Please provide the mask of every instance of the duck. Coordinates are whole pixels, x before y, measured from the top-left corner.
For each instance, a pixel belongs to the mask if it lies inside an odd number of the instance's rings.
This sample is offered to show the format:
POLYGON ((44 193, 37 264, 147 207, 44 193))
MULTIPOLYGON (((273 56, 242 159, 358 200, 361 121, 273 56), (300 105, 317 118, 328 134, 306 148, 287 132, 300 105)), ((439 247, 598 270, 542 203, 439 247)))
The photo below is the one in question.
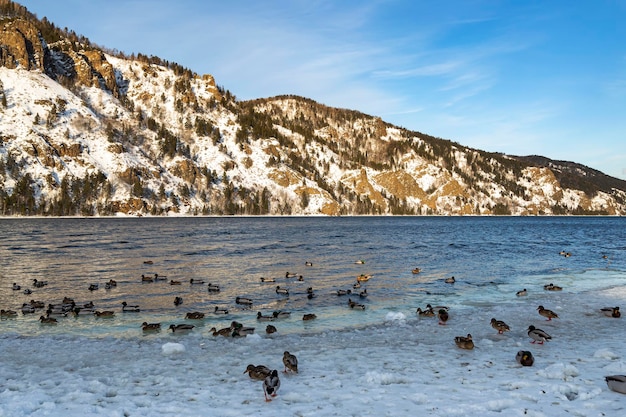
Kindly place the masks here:
POLYGON ((173 333, 180 332, 188 332, 192 330, 195 326, 194 325, 186 324, 170 324, 169 328, 173 333))
POLYGON ((337 290, 337 296, 342 296, 351 294, 353 292, 350 290, 345 290, 339 289, 341 290, 337 290))
POLYGON ((368 274, 359 274, 361 275, 357 276, 357 281, 360 282, 366 282, 370 280, 372 276, 368 274))
POLYGON ((365 261, 363 260, 359 260, 355 261, 355 264, 365 264, 365 261))
POLYGON ((95 311, 94 314, 96 317, 107 318, 113 318, 115 313, 112 311, 95 311))
POLYGON ((117 281, 113 279, 110 279, 105 285, 106 288, 110 288, 109 289, 117 286, 117 281))
POLYGON ((25 314, 33 313, 36 311, 35 307, 28 303, 23 303, 22 307, 21 308, 22 313, 25 314))
POLYGON ((215 284, 209 283, 208 286, 208 292, 218 292, 220 291, 220 287, 219 286, 215 284))
POLYGON ((244 337, 250 334, 254 334, 255 328, 253 327, 246 327, 241 324, 241 323, 234 321, 231 324, 231 329, 232 331, 231 336, 234 337, 244 337))
POLYGON ((289 318, 291 315, 291 313, 287 311, 279 310, 275 311, 274 310, 272 314, 274 318, 280 319, 285 318, 289 318))
POLYGON ((275 397, 280 386, 280 381, 277 370, 272 370, 271 374, 266 377, 263 382, 263 388, 266 402, 271 401, 271 397, 275 397))
POLYGON ((313 263, 309 261, 306 261, 305 264, 305 266, 313 266, 313 263))
POLYGON ((215 306, 214 310, 214 314, 228 314, 228 310, 224 308, 221 308, 217 306, 215 306))
POLYGON ((272 321, 276 318, 272 315, 272 316, 263 315, 260 311, 257 314, 257 320, 262 321, 272 321))
POLYGON ((563 288, 559 286, 552 284, 554 283, 550 283, 545 285, 544 286, 544 290, 551 291, 561 291, 563 288))
POLYGON ((285 278, 294 278, 298 275, 295 273, 291 273, 287 271, 285 275, 285 278))
POLYGON ((308 321, 316 319, 318 317, 315 314, 311 313, 307 313, 303 315, 303 321, 308 321))
POLYGON ((442 308, 438 310, 438 314, 439 322, 440 325, 445 325, 449 318, 449 314, 448 314, 447 310, 442 308))
POLYGON ((159 280, 163 281, 167 280, 167 276, 160 275, 157 273, 154 274, 154 279, 155 281, 159 281, 159 280))
POLYGON ((619 307, 606 307, 601 309, 601 311, 604 315, 608 317, 617 318, 621 317, 621 312, 619 311, 619 307))
POLYGON ((32 290, 31 290, 27 288, 22 292, 27 295, 32 294, 32 290))
POLYGON ((359 297, 362 298, 366 298, 368 296, 367 289, 363 289, 360 293, 359 291, 359 297))
POLYGON ((42 301, 41 301, 32 300, 28 303, 35 308, 43 308, 45 307, 45 303, 42 301))
POLYGON ((419 306, 416 311, 417 315, 423 317, 434 317, 435 315, 434 310, 431 308, 426 308, 426 310, 422 310, 419 306))
POLYGON ((178 296, 176 297, 175 297, 174 301, 174 305, 178 306, 182 304, 183 302, 183 298, 179 296, 178 296))
POLYGON ((544 331, 540 329, 536 328, 532 325, 528 327, 528 336, 534 340, 530 343, 537 343, 542 344, 546 341, 551 340, 552 337, 544 331))
POLYGON ((42 288, 44 286, 48 285, 48 282, 46 281, 38 281, 37 279, 33 279, 33 285, 37 288, 42 288))
POLYGON ((271 369, 264 365, 257 365, 249 364, 243 374, 248 373, 249 377, 252 379, 263 381, 272 373, 271 369))
POLYGON ((218 330, 214 327, 212 327, 209 331, 211 332, 213 336, 222 336, 226 337, 231 336, 232 332, 232 329, 229 327, 218 330))
POLYGON ((72 310, 72 315, 76 317, 80 316, 93 315, 94 311, 93 308, 75 307, 72 310))
POLYGON ((16 283, 13 283, 12 288, 12 290, 16 291, 21 290, 21 286, 16 283))
POLYGON ((13 310, 6 310, 2 309, 1 311, 0 309, 0 316, 3 317, 11 317, 9 318, 17 317, 17 312, 13 310))
POLYGON ((161 329, 161 324, 159 323, 151 323, 143 322, 142 325, 142 329, 144 332, 155 331, 160 331, 161 329))
POLYGON ((200 280, 192 278, 191 277, 190 281, 189 281, 191 285, 202 285, 204 284, 204 280, 200 280))
POLYGON ((358 280, 357 282, 353 284, 353 289, 359 289, 361 288, 361 284, 358 280))
POLYGON ((142 284, 144 282, 152 282, 154 281, 153 277, 142 274, 141 277, 142 284))
POLYGON ((553 317, 554 318, 559 318, 559 316, 554 312, 552 310, 546 309, 541 305, 537 308, 539 314, 542 316, 547 318, 547 321, 551 321, 553 317))
POLYGON ((446 283, 450 284, 454 284, 456 281, 454 276, 447 278, 443 281, 446 283))
POLYGON ((122 311, 125 312, 140 312, 140 309, 138 305, 128 305, 126 301, 122 302, 122 311))
POLYGON ((413 274, 419 274, 421 272, 421 268, 414 268, 412 271, 413 274))
POLYGON ((276 291, 277 294, 285 295, 289 295, 289 293, 288 289, 284 288, 282 288, 279 286, 277 286, 275 291, 276 291))
POLYGON ((182 285, 181 281, 177 280, 170 280, 170 285, 182 285))
POLYGON ((195 312, 190 312, 186 313, 185 318, 186 319, 199 320, 204 318, 205 316, 205 314, 201 312, 197 312, 197 311, 195 312))
POLYGON ((287 351, 284 351, 283 358, 282 360, 285 367, 284 371, 282 372, 286 373, 289 371, 296 373, 298 373, 298 361, 296 356, 287 351))
POLYGON ((246 305, 249 306, 253 304, 253 302, 250 298, 240 297, 236 297, 236 301, 235 299, 236 304, 246 305))
POLYGON ((534 358, 531 352, 529 351, 525 351, 521 350, 523 351, 518 351, 516 355, 516 362, 523 366, 532 366, 534 363, 534 358))
POLYGON ((271 283, 275 282, 275 278, 273 278, 261 277, 260 280, 261 282, 266 283, 271 283))
POLYGON ((99 284, 90 284, 88 288, 89 291, 95 291, 99 289, 99 284))
POLYGON ((365 305, 357 303, 349 299, 348 302, 349 307, 352 309, 366 310, 365 309, 365 305))
POLYGON ((471 334, 467 334, 467 336, 459 336, 455 337, 455 343, 459 348, 464 349, 470 350, 474 348, 474 344, 473 342, 472 335, 471 334))
POLYGON ((57 324, 57 322, 56 318, 50 317, 40 316, 40 319, 39 319, 42 324, 57 324))
POLYGON ((105 285, 105 289, 108 290, 114 288, 116 285, 111 284, 110 282, 106 282, 105 285))
POLYGON ((619 393, 626 394, 626 375, 613 375, 609 376, 605 376, 605 380, 608 386, 611 390, 619 393))
POLYGON ((526 289, 524 288, 525 289, 516 292, 516 296, 520 297, 522 296, 526 296, 528 294, 526 289))
POLYGON ((501 334, 505 332, 506 331, 510 331, 510 327, 503 321, 492 318, 491 321, 491 326, 501 334))
POLYGON ((274 326, 270 324, 266 326, 266 333, 268 334, 272 334, 277 332, 277 328, 274 326))

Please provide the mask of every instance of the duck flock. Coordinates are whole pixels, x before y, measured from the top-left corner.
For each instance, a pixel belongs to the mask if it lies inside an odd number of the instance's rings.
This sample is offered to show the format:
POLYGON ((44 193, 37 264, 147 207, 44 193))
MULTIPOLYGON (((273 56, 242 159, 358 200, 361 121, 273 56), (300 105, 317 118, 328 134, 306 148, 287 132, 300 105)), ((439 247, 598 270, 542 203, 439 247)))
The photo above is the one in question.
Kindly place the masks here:
MULTIPOLYGON (((65 297, 57 303, 47 303, 33 299, 22 304, 21 313, 26 316, 39 314, 39 320, 42 325, 56 325, 66 317, 92 316, 96 318, 113 318, 119 313, 138 313, 142 311, 141 306, 122 301, 119 310, 99 309, 94 301, 78 302, 69 297, 65 297)), ((245 371, 251 379, 261 381, 266 402, 276 396, 281 385, 278 370, 262 365, 249 364, 245 371)), ((366 300, 368 295, 367 289, 361 287, 373 277, 366 274, 359 274, 351 288, 335 290, 336 297, 347 298, 346 307, 355 310, 365 310, 367 305, 354 300, 366 300)), ((230 325, 219 329, 212 327, 209 331, 209 335, 235 338, 244 337, 255 332, 255 326, 247 326, 233 319, 230 325)), ((425 308, 417 308, 416 313, 419 318, 437 318, 439 325, 445 326, 451 317, 449 306, 434 306, 427 304, 425 308)), ((269 312, 257 311, 253 318, 257 323, 272 322, 291 317, 291 312, 283 310, 276 310, 269 312)), ((215 307, 206 313, 199 311, 189 311, 182 318, 187 321, 203 320, 209 315, 228 315, 229 309, 219 306, 215 307)), ((532 325, 526 330, 532 344, 543 344, 550 341, 553 337, 543 330, 532 325)), ((607 385, 611 390, 626 394, 626 375, 610 375, 605 377, 607 385)), ((137 281, 143 283, 162 281, 174 286, 182 286, 183 282, 176 280, 168 280, 166 276, 156 274, 142 274, 137 281)), ((283 357, 284 373, 298 373, 298 359, 286 350, 283 357)), ((176 334, 192 332, 196 325, 188 323, 175 323, 162 327, 176 334)), ((534 362, 533 353, 528 350, 520 350, 514 358, 521 366, 532 366, 534 362)), ((455 336, 454 342, 458 348, 471 350, 475 347, 472 335, 455 336)), ((218 285, 191 278, 187 283, 191 286, 205 286, 208 293, 218 293, 222 290, 218 285)), ((599 308, 598 313, 612 319, 621 318, 620 306, 599 308)), ((504 321, 492 317, 490 324, 492 328, 500 334, 510 331, 510 326, 504 321)), ((245 310, 252 310, 255 303, 253 299, 237 295, 233 302, 245 310)), ((140 325, 143 333, 161 332, 162 322, 145 322, 140 325)), ((558 314, 540 304, 537 308, 537 313, 548 321, 559 318, 558 314)), ((289 297, 289 288, 280 284, 273 287, 276 297, 289 297)), ((18 317, 18 311, 3 308, 0 312, 0 318, 7 319, 18 317)), ((33 290, 14 282, 11 289, 16 293, 33 294, 33 290)), ((32 279, 32 287, 38 292, 44 290, 49 282, 32 279)), ((284 278, 286 282, 292 279, 304 281, 303 275, 286 272, 284 278)), ((272 323, 266 323, 265 331, 268 335, 278 332, 277 327, 272 323)), ((562 287, 550 283, 543 286, 544 291, 561 291, 562 287)), ((86 289, 91 295, 100 288, 99 284, 93 282, 86 289)), ((305 296, 310 300, 317 296, 313 288, 308 286, 305 296)), ((110 280, 103 285, 107 290, 116 288, 118 284, 115 280, 110 280)), ((303 313, 302 321, 314 320, 318 317, 313 313, 303 313)), ((260 277, 260 283, 277 283, 277 278, 260 277)), ((184 303, 182 295, 176 295, 173 300, 174 305, 180 305, 184 303)), ((525 288, 515 293, 519 297, 527 296, 529 291, 525 288)), ((453 277, 443 279, 444 284, 453 284, 457 281, 453 277)), ((413 268, 412 273, 417 274, 421 273, 421 268, 413 268)), ((306 261, 305 266, 312 266, 312 262, 306 261)), ((365 262, 357 261, 357 265, 365 262)), ((568 253, 562 256, 572 256, 568 253)))

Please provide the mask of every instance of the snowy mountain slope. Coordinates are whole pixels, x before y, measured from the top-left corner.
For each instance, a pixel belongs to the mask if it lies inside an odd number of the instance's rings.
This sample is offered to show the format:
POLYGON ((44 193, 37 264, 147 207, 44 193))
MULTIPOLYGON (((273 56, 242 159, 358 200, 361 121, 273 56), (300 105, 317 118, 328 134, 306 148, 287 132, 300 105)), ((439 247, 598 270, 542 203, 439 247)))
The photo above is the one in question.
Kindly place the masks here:
POLYGON ((0 44, 0 158, 0 213, 4 215, 142 215, 265 214, 339 215, 354 214, 504 214, 527 215, 556 214, 624 214, 626 210, 626 182, 592 174, 579 165, 563 174, 564 163, 550 165, 549 161, 487 153, 452 142, 389 125, 380 119, 350 110, 331 108, 301 97, 287 96, 239 102, 208 75, 202 76, 157 58, 114 56, 46 25, 23 12, 5 19, 0 44), (44 33, 54 33, 54 39, 44 40, 44 33), (38 48, 26 48, 29 42, 38 48))

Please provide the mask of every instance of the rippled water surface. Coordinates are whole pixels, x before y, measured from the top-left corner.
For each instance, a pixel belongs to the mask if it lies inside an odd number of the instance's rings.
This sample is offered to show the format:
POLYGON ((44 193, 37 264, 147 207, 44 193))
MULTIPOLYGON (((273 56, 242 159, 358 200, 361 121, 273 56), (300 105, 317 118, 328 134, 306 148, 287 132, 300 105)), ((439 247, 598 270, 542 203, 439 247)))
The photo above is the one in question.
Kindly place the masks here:
POLYGON ((280 322, 281 332, 292 333, 373 325, 381 321, 381 311, 397 311, 414 316, 415 308, 430 303, 470 309, 479 306, 516 305, 515 291, 524 288, 537 292, 550 282, 581 292, 608 289, 626 284, 626 218, 576 217, 525 218, 353 217, 325 218, 172 218, 0 219, 0 308, 19 311, 23 303, 34 299, 57 305, 66 295, 79 303, 93 301, 97 310, 115 310, 116 318, 106 320, 93 317, 66 317, 54 328, 39 325, 40 312, 0 321, 0 332, 31 334, 50 332, 105 336, 136 337, 141 322, 182 323, 186 311, 207 312, 207 319, 197 325, 224 327, 234 319, 259 328, 266 327, 254 319, 258 310, 267 315, 276 310, 289 310, 293 316, 280 322), (360 273, 373 275, 358 291, 351 288, 360 273), (249 310, 234 303, 237 296, 253 298, 254 304, 249 310), (121 302, 140 305, 140 313, 121 313, 121 302), (347 308, 348 297, 366 305, 366 311, 353 311, 347 308), (167 276, 165 281, 142 283, 141 274, 167 276), (210 315, 216 306, 230 309, 227 316, 210 315), (305 312, 319 315, 315 322, 302 322, 305 312), (289 296, 277 295, 274 288, 279 285, 290 290, 289 296), (207 290, 207 283, 220 285, 221 291, 215 294, 207 290), (353 294, 341 298, 335 294, 340 289, 352 289, 353 294), (33 288, 33 279, 49 282, 44 288, 33 288), (104 289, 106 281, 117 280, 117 288, 104 289), (302 281, 284 276, 288 271, 302 276, 302 281), (275 277, 276 283, 261 283, 260 277, 275 277), (309 300, 305 290, 312 286, 316 297, 309 300), (444 278, 455 276, 456 284, 445 284, 444 278), (361 299, 357 292, 366 288, 369 296, 361 299), (183 304, 175 307, 173 298, 182 296, 183 304), (191 285, 189 280, 204 280, 205 285, 191 285), (88 291, 89 284, 100 284, 97 291, 88 291), (20 292, 11 289, 14 282, 21 286, 20 292), (559 256, 560 251, 571 252, 571 257, 559 256), (169 285, 170 280, 182 281, 182 285, 169 285), (411 272, 417 266, 423 271, 417 275, 411 272), (34 291, 29 295, 22 293, 26 287, 34 291))

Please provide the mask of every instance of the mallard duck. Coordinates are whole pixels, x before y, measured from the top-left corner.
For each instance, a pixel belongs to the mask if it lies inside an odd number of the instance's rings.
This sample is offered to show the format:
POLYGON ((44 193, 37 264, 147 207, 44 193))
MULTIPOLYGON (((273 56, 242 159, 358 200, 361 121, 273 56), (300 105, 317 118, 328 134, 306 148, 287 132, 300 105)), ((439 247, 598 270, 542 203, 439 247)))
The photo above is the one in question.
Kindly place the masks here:
POLYGON ((248 373, 249 377, 252 379, 263 381, 271 374, 272 370, 266 366, 262 365, 257 365, 249 364, 243 374, 248 373))
POLYGON ((619 310, 619 307, 606 307, 601 309, 601 311, 604 315, 608 317, 617 318, 621 317, 621 314, 619 310))
POLYGON ((282 319, 283 318, 289 318, 291 314, 290 312, 281 310, 276 310, 278 311, 273 311, 273 313, 272 314, 274 318, 282 319))
POLYGON ((357 281, 357 282, 353 284, 353 289, 360 289, 361 287, 361 283, 357 281))
POLYGON ((176 297, 175 297, 174 301, 174 305, 178 306, 182 304, 183 302, 183 298, 179 296, 178 296, 176 297))
POLYGON ((365 310, 366 306, 362 304, 357 303, 349 299, 348 302, 349 307, 352 309, 354 309, 365 310))
POLYGON ((546 341, 551 340, 551 336, 544 331, 540 329, 536 328, 532 325, 528 327, 528 336, 534 341, 530 342, 534 344, 534 343, 539 342, 539 344, 543 344, 546 341))
POLYGON ((438 310, 438 314, 439 322, 440 325, 445 325, 448 319, 449 319, 449 315, 447 311, 447 310, 443 309, 443 308, 438 310))
POLYGON ((463 336, 459 336, 455 337, 455 342, 458 347, 462 349, 465 349, 470 350, 474 348, 474 345, 473 340, 471 334, 467 334, 466 338, 463 336))
POLYGON ((99 284, 90 284, 88 288, 89 291, 95 291, 99 289, 99 284))
POLYGON ((294 372, 294 373, 298 373, 298 361, 296 356, 292 354, 291 354, 287 351, 285 351, 282 360, 285 367, 284 372, 285 373, 289 372, 288 371, 288 370, 294 372))
POLYGON ((284 288, 282 288, 279 286, 277 286, 275 291, 276 291, 277 294, 285 295, 289 295, 289 293, 288 289, 284 288))
POLYGON ((220 291, 220 287, 219 286, 215 284, 209 283, 208 286, 208 292, 218 292, 220 291))
POLYGON ((113 279, 111 279, 104 285, 108 288, 112 288, 117 286, 117 281, 113 279))
POLYGON ((262 321, 272 321, 276 318, 272 315, 272 316, 263 315, 260 311, 257 314, 257 320, 262 321))
POLYGON ((266 326, 266 333, 268 334, 272 334, 277 332, 277 328, 274 326, 270 324, 266 326))
POLYGON ((271 401, 271 397, 275 397, 280 386, 280 381, 277 370, 273 370, 270 375, 265 378, 263 383, 263 387, 265 398, 267 402, 271 401))
POLYGON ((534 363, 534 358, 531 352, 529 351, 518 351, 516 355, 516 360, 520 365, 525 366, 532 366, 534 363))
POLYGON ((16 283, 13 283, 12 288, 14 291, 21 290, 21 286, 16 283))
POLYGON ((94 311, 92 308, 86 308, 76 307, 72 310, 72 314, 76 317, 80 316, 93 315, 94 311))
POLYGON ((40 316, 40 319, 39 319, 42 324, 57 324, 57 322, 56 318, 50 317, 40 316))
POLYGON ((614 375, 610 376, 605 376, 605 380, 608 386, 611 390, 619 393, 626 394, 626 375, 614 375))
POLYGON ((22 307, 21 308, 22 313, 25 314, 33 313, 36 311, 35 307, 28 303, 23 303, 22 307))
POLYGON ((553 317, 554 318, 558 318, 558 317, 557 313, 553 312, 552 310, 546 309, 542 306, 540 304, 537 309, 539 314, 542 316, 547 318, 547 321, 551 321, 553 317))
POLYGON ((305 266, 313 266, 313 263, 309 261, 306 261, 305 264, 305 266))
POLYGON ((110 318, 114 317, 115 313, 112 311, 95 311, 94 314, 96 317, 103 318, 110 318))
POLYGON ((506 331, 510 331, 510 327, 503 321, 492 318, 491 321, 491 326, 501 334, 506 331))
POLYGON ((215 306, 214 310, 214 314, 228 314, 228 309, 217 307, 219 306, 215 306))
POLYGON ((190 282, 191 285, 203 285, 205 283, 204 280, 202 280, 191 278, 189 282, 190 282))
POLYGON ((38 281, 37 279, 33 279, 33 284, 36 288, 40 288, 49 284, 48 283, 47 281, 38 281))
POLYGON ((551 291, 561 291, 562 289, 562 287, 552 284, 554 283, 550 283, 545 285, 544 286, 544 290, 551 291))
POLYGON ((363 289, 360 293, 359 291, 359 297, 362 298, 366 298, 368 296, 367 289, 363 289))
POLYGON ((318 317, 314 314, 312 313, 308 313, 303 315, 303 321, 307 321, 316 319, 318 317))
POLYGON ((171 324, 169 327, 170 330, 175 333, 178 332, 188 332, 192 330, 195 326, 194 325, 184 324, 171 324))
POLYGON ((141 276, 141 281, 144 282, 153 282, 154 280, 152 276, 147 276, 143 274, 141 276))
POLYGON ((31 290, 27 288, 22 292, 27 295, 32 294, 32 290, 31 290))
POLYGON ((418 307, 416 311, 416 314, 417 312, 418 316, 427 317, 434 317, 435 315, 435 313, 433 309, 431 308, 426 308, 426 310, 422 310, 422 309, 418 307))
POLYGON ((138 305, 128 305, 126 301, 122 302, 122 311, 125 312, 140 312, 140 309, 138 305))
POLYGON ((17 312, 13 310, 6 310, 2 309, 1 311, 0 309, 0 316, 3 317, 17 317, 17 312))
POLYGON ((178 280, 170 280, 170 285, 182 285, 182 282, 178 280))
POLYGON ((342 296, 351 294, 353 292, 350 290, 345 290, 339 289, 341 290, 337 290, 337 296, 342 296))
POLYGON ((454 276, 447 278, 443 281, 446 283, 450 284, 454 284, 456 281, 454 276))
POLYGON ((527 294, 527 290, 524 288, 523 290, 517 291, 516 296, 520 297, 522 296, 526 296, 527 294))
POLYGON ((355 264, 365 264, 365 261, 363 260, 359 260, 355 261, 355 264))
POLYGON ((370 280, 372 276, 368 274, 359 274, 361 275, 357 276, 357 281, 360 282, 366 282, 370 280))
POLYGON ((287 271, 285 275, 285 278, 294 278, 298 275, 295 273, 291 273, 287 271))
POLYGON ((157 281, 161 280, 162 281, 167 280, 167 276, 160 275, 157 273, 155 273, 154 276, 154 280, 157 281))
POLYGON ((232 331, 231 334, 232 337, 244 337, 250 334, 254 334, 255 328, 253 327, 245 327, 238 323, 240 327, 233 327, 231 326, 232 331))
POLYGON ((213 336, 222 336, 226 337, 231 336, 232 332, 232 329, 229 327, 218 330, 214 327, 212 327, 209 331, 211 332, 213 336))
POLYGON ((250 298, 240 297, 236 297, 236 301, 235 299, 236 304, 247 305, 249 306, 253 304, 253 302, 250 298))
POLYGON ((32 300, 28 303, 35 308, 43 308, 45 307, 45 303, 42 301, 41 301, 32 300))
POLYGON ((161 327, 161 324, 159 323, 151 323, 143 322, 142 325, 142 329, 144 332, 155 331, 160 331, 161 327))
POLYGON ((205 314, 201 312, 197 312, 197 311, 195 312, 190 312, 186 313, 185 318, 186 319, 199 320, 204 318, 205 316, 205 314))
POLYGON ((419 268, 414 268, 412 271, 413 274, 419 274, 421 271, 421 269, 419 268))
POLYGON ((275 278, 273 278, 261 277, 260 280, 261 282, 266 283, 273 283, 275 282, 275 278))

